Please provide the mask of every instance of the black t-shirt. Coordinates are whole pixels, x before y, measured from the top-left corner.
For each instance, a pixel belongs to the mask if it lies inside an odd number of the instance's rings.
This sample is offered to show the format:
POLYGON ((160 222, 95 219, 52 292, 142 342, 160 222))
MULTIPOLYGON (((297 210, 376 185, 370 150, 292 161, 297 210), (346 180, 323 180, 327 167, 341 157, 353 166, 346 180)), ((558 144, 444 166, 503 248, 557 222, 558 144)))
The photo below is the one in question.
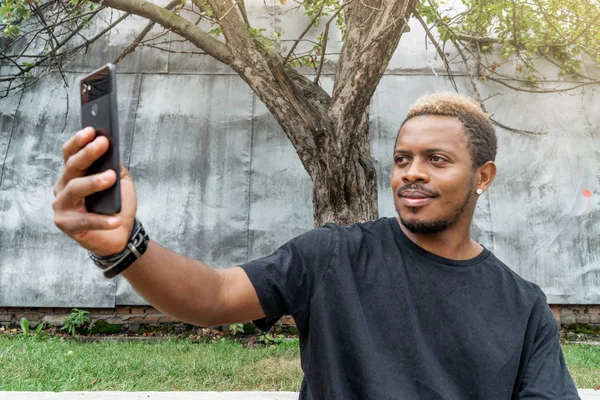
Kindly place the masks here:
POLYGON ((463 399, 580 399, 566 367, 558 339, 557 326, 543 293, 538 286, 519 277, 486 249, 475 258, 464 261, 446 259, 420 248, 403 233, 396 219, 386 218, 345 228, 330 224, 310 231, 288 242, 270 256, 242 265, 255 287, 267 318, 257 322, 262 329, 267 329, 284 314, 292 314, 299 330, 302 369, 305 375, 300 392, 300 399, 408 399, 412 400, 463 399))

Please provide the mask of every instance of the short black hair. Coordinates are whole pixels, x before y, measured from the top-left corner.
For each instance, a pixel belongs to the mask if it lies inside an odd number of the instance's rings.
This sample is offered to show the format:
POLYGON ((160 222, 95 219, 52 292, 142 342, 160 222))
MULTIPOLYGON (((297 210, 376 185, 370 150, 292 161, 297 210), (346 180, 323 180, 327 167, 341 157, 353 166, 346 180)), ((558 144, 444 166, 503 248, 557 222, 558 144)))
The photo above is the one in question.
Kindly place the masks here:
POLYGON ((401 127, 410 119, 418 116, 429 115, 435 115, 455 117, 461 121, 468 138, 468 147, 470 151, 474 168, 479 167, 489 161, 494 161, 497 153, 497 139, 493 125, 489 117, 483 110, 479 104, 473 99, 453 93, 434 93, 423 96, 414 103, 411 107, 401 127))

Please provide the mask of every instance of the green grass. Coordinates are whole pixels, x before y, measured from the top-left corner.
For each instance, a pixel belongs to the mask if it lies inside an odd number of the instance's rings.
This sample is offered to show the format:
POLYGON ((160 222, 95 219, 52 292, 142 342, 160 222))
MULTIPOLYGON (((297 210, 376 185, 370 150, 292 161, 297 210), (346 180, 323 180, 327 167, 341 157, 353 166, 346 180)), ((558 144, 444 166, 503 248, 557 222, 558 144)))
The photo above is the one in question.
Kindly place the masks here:
POLYGON ((578 345, 572 345, 563 345, 563 351, 568 368, 575 383, 578 388, 593 388, 600 385, 600 346, 578 345))
POLYGON ((83 343, 55 338, 37 339, 0 338, 0 391, 170 391, 174 390, 189 391, 225 391, 258 390, 298 391, 302 376, 299 361, 298 342, 290 342, 267 347, 245 348, 231 340, 209 343, 195 343, 183 340, 169 340, 154 342, 115 342, 83 343))
MULTIPOLYGON (((18 338, 0 337, 0 391, 173 391, 224 391, 261 390, 298 391, 302 376, 299 363, 299 351, 297 341, 289 342, 266 347, 245 348, 241 344, 228 340, 209 343, 195 343, 188 340, 169 340, 150 342, 108 342, 84 343, 56 338, 18 338)), ((565 345, 563 348, 567 364, 578 388, 591 388, 600 385, 600 348, 583 345, 565 345)))

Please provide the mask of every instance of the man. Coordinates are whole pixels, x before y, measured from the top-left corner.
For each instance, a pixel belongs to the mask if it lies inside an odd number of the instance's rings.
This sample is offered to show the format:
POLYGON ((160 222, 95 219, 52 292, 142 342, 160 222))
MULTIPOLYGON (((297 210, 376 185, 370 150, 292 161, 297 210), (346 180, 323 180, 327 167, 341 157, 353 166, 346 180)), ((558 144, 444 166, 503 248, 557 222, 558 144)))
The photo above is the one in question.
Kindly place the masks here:
MULTIPOLYGON (((297 324, 300 338, 302 368, 305 374, 300 393, 300 399, 579 399, 577 392, 567 370, 558 340, 556 323, 539 287, 520 278, 487 250, 470 238, 470 227, 477 200, 491 184, 495 176, 496 135, 488 117, 474 101, 452 94, 426 95, 412 107, 396 138, 391 181, 398 218, 387 218, 346 227, 330 224, 310 231, 286 243, 271 256, 229 269, 214 270, 202 263, 177 255, 150 241, 143 256, 124 263, 117 257, 101 258, 122 252, 132 234, 139 239, 139 225, 135 225, 136 197, 132 179, 125 168, 121 168, 122 212, 116 216, 87 214, 82 198, 116 183, 114 171, 86 177, 83 172, 108 149, 107 139, 95 136, 92 128, 78 132, 63 148, 66 169, 55 187, 55 221, 57 226, 90 252, 100 267, 109 267, 112 261, 127 268, 123 273, 135 290, 159 310, 190 323, 207 326, 255 319, 262 329, 267 329, 283 314, 292 314, 297 324)), ((139 254, 146 249, 135 237, 127 245, 139 254)))

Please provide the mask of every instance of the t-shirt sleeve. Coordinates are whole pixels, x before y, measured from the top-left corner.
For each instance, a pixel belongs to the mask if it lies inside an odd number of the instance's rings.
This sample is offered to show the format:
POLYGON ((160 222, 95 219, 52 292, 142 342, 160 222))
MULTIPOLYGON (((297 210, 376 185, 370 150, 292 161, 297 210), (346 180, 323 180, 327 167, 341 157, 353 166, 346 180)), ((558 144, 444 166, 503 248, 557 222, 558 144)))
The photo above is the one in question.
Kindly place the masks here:
POLYGON ((544 297, 541 301, 539 322, 528 362, 525 368, 518 396, 519 400, 529 399, 570 400, 580 399, 576 388, 567 368, 559 341, 558 327, 549 306, 547 305, 544 297))
POLYGON ((337 247, 337 232, 330 224, 307 232, 287 242, 269 256, 246 263, 241 266, 247 274, 256 291, 267 318, 254 322, 261 330, 266 331, 284 315, 291 315, 296 318, 307 310, 314 294, 320 286, 328 270, 337 247))

